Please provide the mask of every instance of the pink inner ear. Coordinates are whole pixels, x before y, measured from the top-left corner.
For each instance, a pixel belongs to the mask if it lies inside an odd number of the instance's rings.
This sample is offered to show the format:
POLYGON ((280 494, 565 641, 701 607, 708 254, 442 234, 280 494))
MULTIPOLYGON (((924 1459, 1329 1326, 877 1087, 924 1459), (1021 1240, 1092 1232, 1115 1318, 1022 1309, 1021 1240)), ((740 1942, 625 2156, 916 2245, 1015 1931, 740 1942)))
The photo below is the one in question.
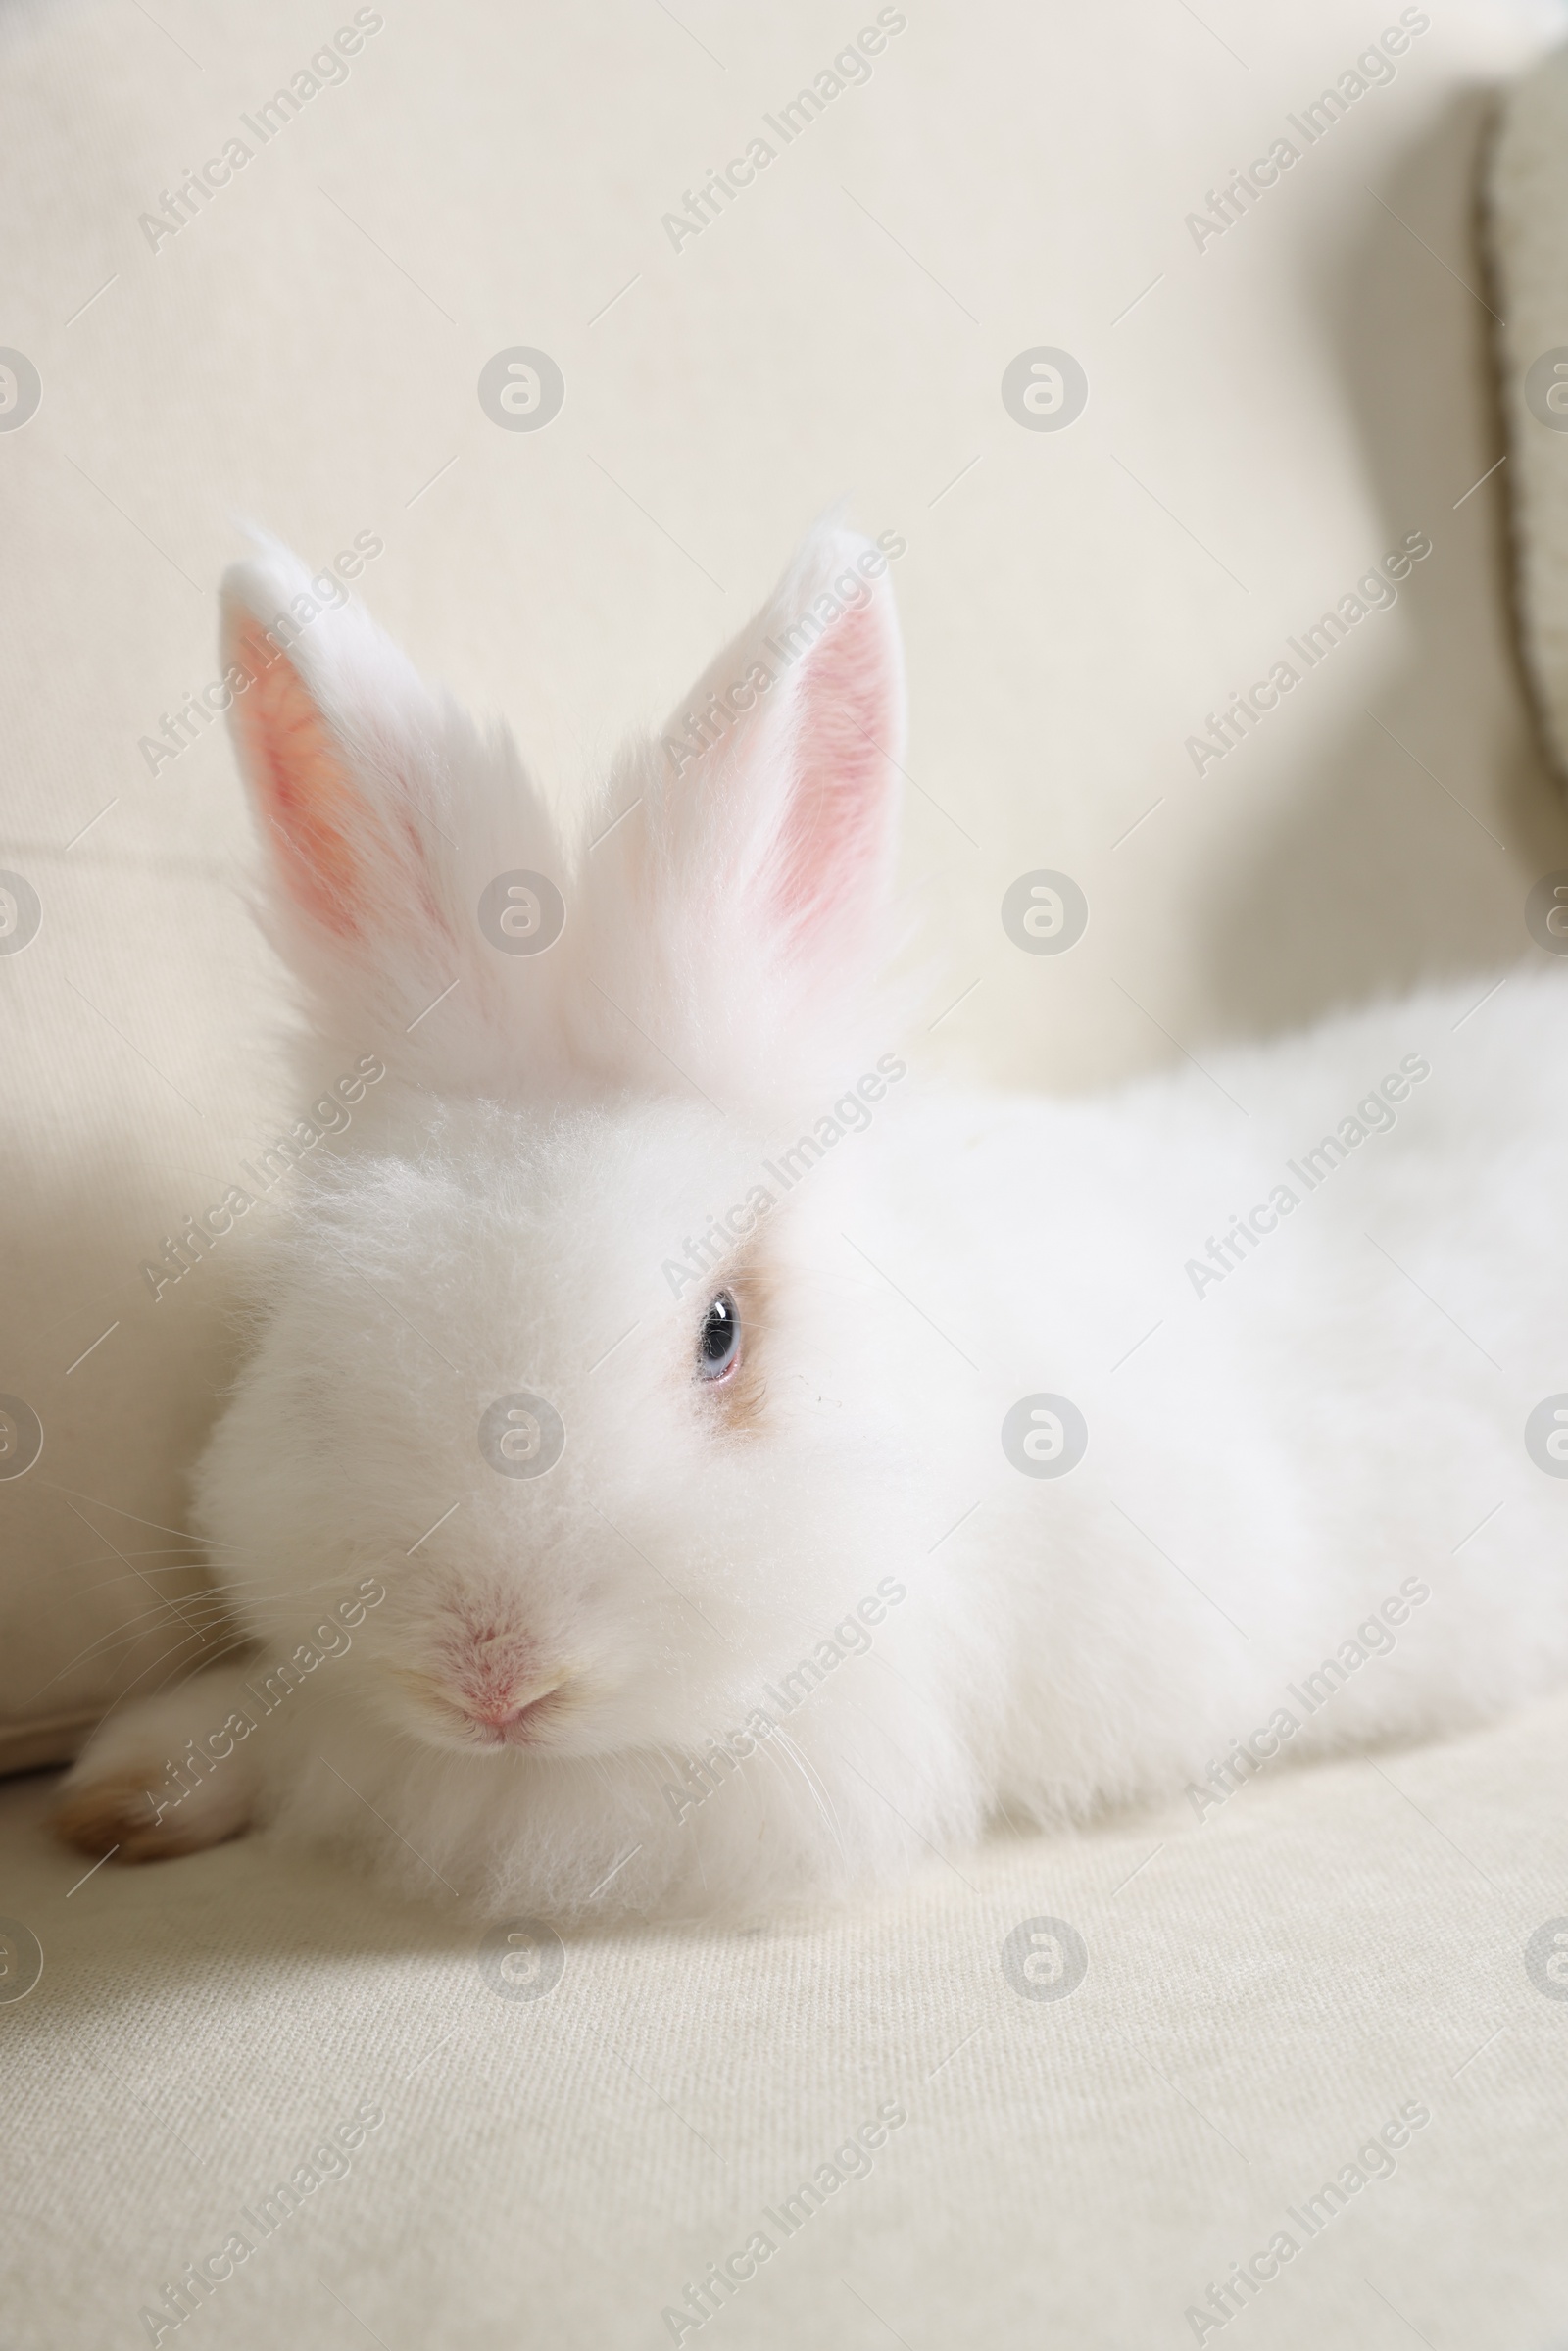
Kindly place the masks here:
POLYGON ((828 626, 806 660, 793 746, 795 780, 780 841, 782 867, 775 900, 794 927, 809 931, 859 905, 868 911, 876 896, 889 840, 893 737, 898 721, 896 665, 881 614, 874 601, 847 611, 828 626))
POLYGON ((230 643, 229 663, 243 667, 254 681, 235 701, 236 719, 249 755, 250 782, 275 848, 283 879, 296 906, 342 938, 358 935, 362 865, 353 839, 369 821, 365 801, 312 696, 290 659, 272 646, 262 623, 247 612, 238 616, 230 643))

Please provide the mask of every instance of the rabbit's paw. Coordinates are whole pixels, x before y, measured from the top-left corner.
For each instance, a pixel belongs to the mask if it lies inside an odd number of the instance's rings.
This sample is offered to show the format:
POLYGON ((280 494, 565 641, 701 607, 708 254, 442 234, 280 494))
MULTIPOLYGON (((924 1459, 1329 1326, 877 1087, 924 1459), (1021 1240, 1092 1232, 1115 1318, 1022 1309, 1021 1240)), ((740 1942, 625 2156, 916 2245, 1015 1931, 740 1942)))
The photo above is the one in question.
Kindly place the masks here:
POLYGON ((161 1776, 161 1765, 150 1760, 144 1772, 133 1767, 123 1773, 84 1778, 63 1789, 52 1814, 54 1832, 66 1842, 96 1858, 110 1856, 128 1862, 160 1858, 199 1848, 232 1833, 242 1822, 220 1827, 208 1821, 207 1808, 188 1798, 177 1813, 170 1811, 166 1798, 155 1794, 149 1782, 161 1776))
POLYGON ((256 1768, 241 1746, 199 1766, 189 1758, 194 1735, 222 1717, 221 1673, 199 1679, 103 1725, 60 1786, 50 1822, 57 1837, 98 1859, 112 1855, 118 1862, 141 1862, 200 1850, 241 1833, 250 1825, 256 1792, 256 1768))

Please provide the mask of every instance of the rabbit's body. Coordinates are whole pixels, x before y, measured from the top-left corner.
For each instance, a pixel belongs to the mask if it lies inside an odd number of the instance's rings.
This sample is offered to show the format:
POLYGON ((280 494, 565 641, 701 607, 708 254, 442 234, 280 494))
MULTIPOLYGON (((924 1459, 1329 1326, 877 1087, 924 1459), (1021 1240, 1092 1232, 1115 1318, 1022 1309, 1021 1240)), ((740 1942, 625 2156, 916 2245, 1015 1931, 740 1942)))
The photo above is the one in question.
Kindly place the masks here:
MULTIPOLYGON (((731 1912, 877 1882, 975 1838, 993 1815, 1058 1823, 1114 1802, 1181 1796, 1202 1817, 1271 1760, 1451 1728, 1552 1685, 1568 1670, 1567 1486, 1526 1453, 1525 1415, 1568 1379, 1558 1224, 1568 1174, 1568 991, 1556 973, 1434 992, 1081 1103, 946 1094, 782 957, 704 997, 703 939, 670 938, 658 900, 692 850, 667 812, 664 850, 579 887, 572 929, 536 960, 474 953, 461 927, 489 876, 545 864, 512 802, 423 888, 453 951, 409 973, 373 942, 376 890, 354 900, 318 837, 293 828, 283 860, 294 952, 332 1034, 394 1064, 337 1163, 316 1172, 266 1272, 262 1338, 197 1481, 217 1577, 260 1655, 108 1724, 66 1785, 64 1825, 91 1849, 173 1850, 265 1819, 280 1834, 366 1850, 410 1886, 516 1915, 731 1912), (708 1378, 709 1314, 727 1298, 742 1333, 732 1369, 708 1378), (405 1048, 451 968, 472 1001, 405 1048), (665 941, 638 977, 638 921, 665 941)), ((868 920, 885 858, 819 798, 802 834, 774 809, 739 895, 784 879, 785 931, 868 920), (820 902, 804 860, 828 851, 820 902)), ((889 703, 856 731, 887 743, 897 656, 858 644, 889 703)), ((771 759, 810 765, 809 679, 771 759)), ((768 624, 850 549, 842 539, 812 551, 768 624)), ((850 793, 889 789, 849 738, 850 793)), ((449 817, 466 785, 457 759, 437 760, 449 817)), ((361 736, 317 684, 342 740, 361 736)))

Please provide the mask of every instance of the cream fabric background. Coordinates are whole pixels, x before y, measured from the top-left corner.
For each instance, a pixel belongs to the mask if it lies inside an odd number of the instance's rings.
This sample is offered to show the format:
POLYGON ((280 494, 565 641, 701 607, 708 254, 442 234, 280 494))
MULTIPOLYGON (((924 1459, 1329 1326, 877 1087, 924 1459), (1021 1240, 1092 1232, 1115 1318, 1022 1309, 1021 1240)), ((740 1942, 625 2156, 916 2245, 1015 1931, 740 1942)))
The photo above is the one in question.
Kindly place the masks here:
POLYGON ((7 2060, 5 2336, 9 2351, 106 2351, 149 2340, 138 2317, 366 2100, 385 2114, 345 2177, 317 2189, 166 2344, 333 2351, 378 2340, 389 2351, 653 2351, 673 2339, 661 2315, 889 2100, 907 2112, 866 2177, 848 2181, 686 2345, 830 2349, 1172 2351, 1197 2339, 1185 2311, 1267 2242, 1408 2101, 1431 2113, 1386 2176, 1359 2191, 1208 2344, 1253 2351, 1555 2351, 1568 2290, 1562 2106, 1568 2003, 1541 1995, 1522 1964, 1528 1936, 1566 1908, 1568 1704, 1452 1746, 1254 1783, 1210 1817, 1128 1822, 1078 1842, 1001 1844, 857 1915, 745 1936, 649 1935, 572 1942, 556 1988, 534 2003, 498 1999, 479 1973, 474 1935, 243 1843, 166 1867, 91 1877, 38 1833, 39 1783, 0 1791, 5 1894, 46 1946, 38 1988, 0 2017, 7 2060), (1074 1924, 1089 1946, 1089 1973, 1065 2001, 1024 2001, 1004 1978, 999 1946, 1021 1922, 1045 1915, 1074 1924))
MULTIPOLYGON (((1397 17, 1394 6, 930 7, 720 220, 675 254, 659 220, 875 15, 618 0, 587 12, 389 7, 362 54, 174 239, 150 252, 136 220, 353 13, 58 0, 0 24, 9 289, 0 337, 38 366, 43 406, 1 445, 6 863, 39 891, 43 931, 0 967, 8 1087, 3 1389, 35 1404, 45 1455, 1 1493, 0 1701, 14 1764, 60 1752, 111 1696, 163 1669, 147 1611, 200 1574, 182 1538, 182 1472, 227 1374, 236 1257, 218 1255, 154 1304, 135 1267, 276 1128, 278 981, 235 896, 246 845, 230 759, 217 729, 150 776, 136 740, 213 672, 213 586, 250 514, 321 562, 365 529, 385 540, 365 589, 425 668, 509 718, 564 799, 629 724, 655 719, 766 587, 807 519, 843 491, 869 529, 898 528, 913 706, 906 880, 942 963, 920 1065, 1081 1087, 1444 968, 1491 973, 1523 951, 1522 897, 1568 850, 1510 654, 1501 430, 1488 361, 1498 298, 1472 234, 1479 149, 1494 90, 1561 29, 1555 11, 1464 0, 1238 225, 1199 252, 1183 218, 1397 17), (1409 529, 1435 553, 1246 744, 1197 776, 1184 739, 1409 529), (1042 863, 1073 872, 1094 907, 1087 938, 1059 962, 1016 956, 996 919, 1005 884, 1042 863), (542 345, 565 371, 566 407, 542 434, 499 432, 474 398, 484 360, 512 344, 542 345), (1024 433, 998 398, 1006 362, 1039 343, 1078 355, 1092 397, 1067 433, 1024 433)), ((656 2345, 662 2308, 889 2097, 909 2122, 711 2327, 742 2345, 1154 2345, 1195 2339, 1183 2313, 1410 2098, 1429 2127, 1225 2332, 1269 2347, 1549 2346, 1565 2307, 1561 2084, 1568 2013, 1529 1981, 1524 1945, 1566 1902, 1561 1705, 1453 1746, 1258 1785, 1208 1821, 1123 1822, 1074 1843, 1002 1844, 878 1907, 746 1937, 645 1935, 574 1944, 547 2001, 497 2001, 465 1932, 243 1843, 160 1870, 87 1875, 42 1836, 43 1782, 0 1790, 0 1909, 39 1937, 43 1981, 0 2017, 6 2058, 4 2334, 23 2351, 88 2351, 147 2339, 136 2313, 365 2098, 383 2128, 189 2325, 223 2346, 656 2345), (1091 1971, 1069 2001, 1024 2003, 1001 1971, 1004 1935, 1040 1914, 1079 1926, 1091 1971)), ((1523 181, 1514 219, 1560 279, 1544 212, 1523 181)), ((1525 287, 1517 334, 1568 329, 1525 287)))

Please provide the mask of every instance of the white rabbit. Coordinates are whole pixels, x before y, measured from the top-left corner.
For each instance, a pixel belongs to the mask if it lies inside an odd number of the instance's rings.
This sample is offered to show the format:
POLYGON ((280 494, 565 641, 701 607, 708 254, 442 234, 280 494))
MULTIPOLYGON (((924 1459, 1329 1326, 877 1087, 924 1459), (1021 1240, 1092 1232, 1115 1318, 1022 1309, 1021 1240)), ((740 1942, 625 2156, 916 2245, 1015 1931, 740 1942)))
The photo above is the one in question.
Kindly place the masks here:
MULTIPOLYGON (((902 724, 901 653, 882 553, 827 525, 669 726, 619 763, 568 857, 512 750, 425 688, 356 606, 318 612, 304 568, 275 549, 226 581, 224 654, 240 756, 270 864, 269 924, 302 984, 315 1038, 306 1065, 370 1072, 351 1134, 292 1176, 294 1215, 267 1248, 256 1348, 197 1474, 198 1516, 233 1617, 258 1652, 108 1721, 63 1785, 58 1825, 87 1850, 136 1858, 211 1842, 245 1826, 368 1855, 409 1888, 507 1916, 754 1914, 777 1901, 852 1892, 965 1847, 993 1817, 1055 1825, 1134 1800, 1182 1798, 1200 1822, 1289 1758, 1455 1729, 1560 1682, 1568 1665, 1568 998, 1557 970, 1439 990, 1084 1102, 949 1094, 906 1064, 876 975, 885 957, 902 724)), ((1031 945, 1064 903, 1036 881, 1031 945)))

